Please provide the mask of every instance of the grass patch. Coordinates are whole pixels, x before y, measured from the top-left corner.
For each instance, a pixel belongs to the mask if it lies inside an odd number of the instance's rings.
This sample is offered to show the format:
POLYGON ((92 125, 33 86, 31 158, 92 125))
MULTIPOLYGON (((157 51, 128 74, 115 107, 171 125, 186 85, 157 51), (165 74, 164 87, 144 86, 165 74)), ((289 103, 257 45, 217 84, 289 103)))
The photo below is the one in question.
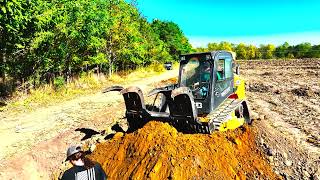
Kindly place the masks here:
POLYGON ((132 81, 138 80, 143 78, 160 74, 165 71, 164 65, 159 63, 155 63, 145 68, 144 67, 138 68, 134 71, 127 75, 126 78, 131 80, 132 81))
POLYGON ((57 77, 52 85, 44 85, 39 88, 31 90, 29 94, 17 91, 11 99, 6 101, 7 106, 0 107, 0 111, 20 112, 25 111, 32 111, 40 107, 44 107, 69 100, 73 99, 80 96, 96 93, 102 90, 104 87, 113 85, 114 84, 124 85, 129 83, 135 81, 148 77, 157 75, 165 71, 163 64, 156 63, 146 67, 142 67, 135 70, 129 73, 122 72, 118 73, 106 78, 103 75, 99 77, 95 74, 90 73, 82 75, 82 76, 73 82, 66 84, 61 77, 57 77))

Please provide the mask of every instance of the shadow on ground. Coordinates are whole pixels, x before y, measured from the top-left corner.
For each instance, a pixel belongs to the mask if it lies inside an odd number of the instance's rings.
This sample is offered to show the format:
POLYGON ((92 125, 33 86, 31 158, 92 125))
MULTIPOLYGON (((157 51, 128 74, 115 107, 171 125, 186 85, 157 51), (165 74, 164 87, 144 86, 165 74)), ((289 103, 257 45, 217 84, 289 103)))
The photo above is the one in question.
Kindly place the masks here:
MULTIPOLYGON (((104 130, 100 132, 89 128, 78 128, 74 131, 80 131, 78 132, 84 133, 84 135, 81 139, 81 141, 83 141, 89 139, 93 136, 99 134, 104 135, 106 132, 104 130)), ((114 124, 111 128, 111 130, 115 131, 116 133, 119 132, 125 133, 125 132, 122 127, 118 124, 114 124)), ((104 137, 105 140, 111 139, 116 134, 114 133, 110 134, 109 134, 104 137)))
POLYGON ((90 138, 94 135, 99 134, 101 133, 92 129, 86 128, 78 128, 74 131, 78 131, 85 134, 85 136, 80 140, 82 141, 90 138))

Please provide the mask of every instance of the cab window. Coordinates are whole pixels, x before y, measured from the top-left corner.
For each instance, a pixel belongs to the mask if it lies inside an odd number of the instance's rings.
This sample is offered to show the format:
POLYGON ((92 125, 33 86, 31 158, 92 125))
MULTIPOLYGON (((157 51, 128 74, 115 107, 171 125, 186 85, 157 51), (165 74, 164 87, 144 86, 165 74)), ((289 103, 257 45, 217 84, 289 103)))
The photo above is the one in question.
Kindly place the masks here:
POLYGON ((193 57, 188 60, 187 63, 181 65, 182 68, 181 73, 181 85, 184 86, 189 87, 192 92, 195 99, 203 99, 207 97, 208 95, 210 84, 211 66, 209 61, 206 61, 205 57, 200 56, 202 57, 193 57))
POLYGON ((221 54, 223 55, 219 55, 219 60, 218 58, 217 65, 216 78, 218 81, 223 80, 230 78, 232 78, 232 57, 230 55, 226 54, 221 54))
POLYGON ((226 57, 224 66, 225 72, 225 78, 227 79, 232 77, 232 72, 233 74, 232 69, 232 58, 230 57, 226 57))
POLYGON ((217 65, 217 72, 216 77, 217 75, 217 80, 223 80, 224 78, 224 63, 225 63, 224 59, 219 59, 217 65))

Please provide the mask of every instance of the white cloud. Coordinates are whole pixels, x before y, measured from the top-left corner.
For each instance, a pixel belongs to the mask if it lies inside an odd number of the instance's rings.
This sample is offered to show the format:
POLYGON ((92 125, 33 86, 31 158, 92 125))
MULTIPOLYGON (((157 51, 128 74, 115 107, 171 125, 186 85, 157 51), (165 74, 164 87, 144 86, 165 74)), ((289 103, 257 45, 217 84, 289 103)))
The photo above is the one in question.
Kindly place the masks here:
POLYGON ((231 37, 202 37, 188 36, 189 40, 193 47, 206 47, 208 43, 225 41, 236 44, 243 43, 248 44, 252 44, 258 46, 261 44, 266 44, 270 43, 276 45, 280 45, 284 43, 284 42, 288 42, 290 45, 294 45, 305 42, 309 42, 312 44, 320 44, 320 32, 305 32, 303 33, 292 33, 275 35, 257 36, 253 36, 231 37))

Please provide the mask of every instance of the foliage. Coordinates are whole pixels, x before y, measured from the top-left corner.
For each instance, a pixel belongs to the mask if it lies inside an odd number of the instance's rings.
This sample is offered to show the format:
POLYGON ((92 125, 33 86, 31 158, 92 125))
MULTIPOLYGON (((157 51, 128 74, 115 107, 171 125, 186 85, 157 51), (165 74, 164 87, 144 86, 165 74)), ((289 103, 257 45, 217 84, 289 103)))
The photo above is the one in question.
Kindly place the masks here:
POLYGON ((55 89, 62 89, 60 88, 64 87, 65 83, 64 78, 60 76, 54 79, 54 83, 53 84, 55 89))
POLYGON ((303 44, 299 44, 295 47, 296 51, 293 52, 293 55, 298 58, 302 58, 305 57, 310 58, 311 56, 311 52, 309 51, 313 48, 312 47, 310 43, 301 43, 303 44))
POLYGON ((172 22, 165 22, 158 20, 154 20, 151 25, 157 35, 159 35, 160 39, 166 44, 169 50, 169 53, 175 58, 173 59, 178 59, 179 54, 187 53, 191 51, 192 47, 189 43, 187 38, 184 35, 178 25, 172 22))
POLYGON ((129 4, 124 0, 89 0, 54 0, 50 1, 42 0, 25 1, 21 0, 6 0, 0 2, 0 80, 5 81, 9 77, 16 81, 18 85, 28 80, 36 86, 42 83, 54 82, 56 77, 63 77, 67 80, 82 73, 92 70, 98 73, 109 73, 110 77, 115 71, 130 70, 156 63, 161 63, 174 60, 181 53, 188 53, 193 49, 177 24, 170 22, 156 20, 150 23, 140 13, 133 3, 129 4))
POLYGON ((235 50, 237 57, 237 58, 242 59, 248 59, 247 50, 247 48, 245 44, 241 43, 240 44, 236 46, 235 50))
POLYGON ((82 73, 81 76, 72 82, 67 84, 64 83, 63 77, 57 77, 53 84, 45 84, 40 87, 35 89, 31 89, 30 93, 26 95, 25 93, 19 92, 15 92, 14 98, 9 99, 4 103, 8 104, 2 108, 0 106, 0 111, 19 111, 32 110, 37 108, 54 104, 58 102, 62 102, 67 100, 71 100, 80 95, 87 95, 102 91, 100 89, 110 86, 115 83, 122 86, 127 85, 132 82, 153 76, 158 74, 162 71, 163 65, 160 68, 160 64, 155 63, 145 67, 138 68, 135 70, 131 70, 133 72, 115 73, 111 76, 107 78, 101 78, 97 77, 94 73, 82 73), (56 87, 60 85, 60 88, 56 87))
POLYGON ((124 0, 89 0, 53 0, 49 1, 43 0, 5 0, 0 2, 0 95, 8 94, 8 91, 14 91, 15 87, 27 84, 31 87, 38 87, 42 84, 57 83, 59 87, 73 77, 77 77, 84 72, 107 73, 111 77, 114 72, 128 71, 146 66, 153 65, 156 71, 161 70, 163 62, 178 60, 178 55, 196 51, 206 51, 221 50, 236 51, 239 59, 299 58, 320 57, 320 46, 313 46, 309 43, 304 43, 293 46, 286 43, 277 47, 271 44, 258 46, 241 44, 234 45, 228 42, 210 43, 204 48, 198 48, 194 50, 178 25, 169 21, 154 20, 150 23, 141 14, 135 5, 136 0, 131 4, 124 0))
POLYGON ((232 51, 236 52, 238 59, 244 59, 242 60, 251 59, 271 59, 275 58, 280 59, 305 58, 320 58, 320 45, 313 45, 313 46, 309 43, 303 43, 295 45, 291 45, 287 42, 277 47, 273 44, 269 44, 265 45, 263 44, 258 47, 254 45, 247 45, 243 43, 235 44, 228 43, 223 41, 219 43, 208 43, 207 47, 200 47, 195 49, 196 52, 214 51, 219 50, 225 50, 232 51))
POLYGON ((270 59, 274 58, 275 46, 271 44, 266 44, 268 45, 260 45, 259 51, 260 51, 262 55, 262 59, 270 59))

